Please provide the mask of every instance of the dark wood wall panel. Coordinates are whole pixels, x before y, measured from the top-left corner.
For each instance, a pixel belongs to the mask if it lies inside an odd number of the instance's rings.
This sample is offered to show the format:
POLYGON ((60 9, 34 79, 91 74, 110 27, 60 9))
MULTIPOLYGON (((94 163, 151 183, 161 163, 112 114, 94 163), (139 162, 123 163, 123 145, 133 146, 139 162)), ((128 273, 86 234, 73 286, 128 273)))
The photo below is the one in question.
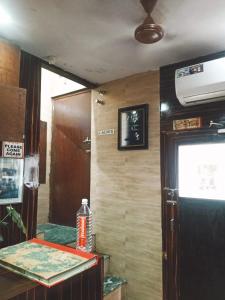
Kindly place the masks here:
POLYGON ((40 157, 39 166, 39 180, 40 184, 42 184, 46 183, 46 164, 47 146, 47 122, 41 121, 40 122, 40 138, 39 153, 40 157))
MULTIPOLYGON (((21 56, 20 85, 21 88, 26 89, 25 123, 25 155, 31 155, 39 152, 39 140, 40 118, 40 99, 41 67, 41 63, 39 59, 27 53, 23 52, 21 56)), ((27 229, 29 239, 36 235, 37 213, 37 199, 38 191, 29 189, 24 186, 24 192, 23 203, 14 205, 13 206, 22 216, 23 221, 27 229)), ((14 224, 10 223, 8 227, 3 230, 5 241, 0 243, 0 247, 14 244, 24 240, 25 236, 21 232, 14 224)), ((6 215, 6 206, 0 206, 0 218, 6 215)))
MULTIPOLYGON (((26 90, 25 120, 25 130, 23 127, 23 132, 25 132, 25 155, 38 154, 39 148, 40 113, 40 102, 41 64, 40 59, 22 51, 21 57, 20 78, 20 87, 26 90)), ((27 229, 28 237, 29 239, 36 235, 37 215, 37 199, 38 191, 29 189, 24 186, 24 192, 23 203, 14 205, 13 206, 22 216, 23 221, 27 229)), ((14 244, 24 240, 25 236, 21 232, 11 221, 8 227, 3 230, 4 242, 0 242, 0 248, 5 246, 14 244)), ((9 109, 7 111, 7 118, 13 117, 17 119, 18 127, 24 122, 24 117, 22 122, 18 120, 16 115, 12 116, 9 109)), ((0 219, 6 215, 6 206, 0 206, 0 219)), ((23 90, 24 95, 25 97, 25 91, 23 90)), ((16 125, 15 123, 14 130, 16 125)))
MULTIPOLYGON (((169 140, 168 138, 173 130, 173 120, 195 117, 202 117, 202 129, 196 130, 197 134, 203 135, 208 129, 210 120, 217 122, 221 122, 225 124, 225 101, 216 102, 193 106, 185 107, 180 104, 176 96, 175 87, 175 73, 176 69, 191 65, 192 65, 218 58, 225 57, 225 51, 218 53, 196 58, 171 65, 165 66, 160 69, 160 103, 168 103, 169 110, 165 112, 161 112, 160 118, 161 134, 161 175, 162 197, 162 217, 163 239, 163 248, 164 254, 163 259, 163 286, 164 300, 173 300, 178 298, 174 287, 178 284, 180 278, 174 278, 173 272, 167 272, 167 268, 171 263, 174 264, 174 271, 176 267, 173 261, 174 251, 176 251, 176 241, 174 242, 168 235, 169 230, 168 226, 172 211, 171 212, 172 206, 167 206, 166 201, 168 198, 168 193, 163 190, 163 189, 173 178, 175 170, 170 167, 170 172, 165 173, 165 166, 170 165, 170 160, 172 165, 173 163, 174 156, 168 156, 168 153, 171 152, 169 140), (168 255, 165 250, 172 249, 168 255), (169 239, 171 244, 166 244, 169 239)), ((178 133, 171 134, 175 137, 178 133)), ((177 232, 173 233, 176 237, 177 232)), ((182 135, 180 131, 178 135, 182 135)), ((193 129, 192 133, 196 131, 193 129)))
MULTIPOLYGON (((20 87, 24 88, 27 92, 26 99, 25 129, 25 155, 30 155, 34 154, 39 153, 40 124, 40 104, 41 82, 41 63, 40 59, 28 53, 21 51, 20 78, 20 87)), ((37 212, 38 190, 31 190, 25 187, 24 190, 24 197, 23 202, 21 207, 21 211, 24 222, 28 232, 28 239, 36 236, 37 216, 37 212)))
POLYGON ((200 105, 185 107, 180 104, 176 96, 175 87, 175 70, 187 66, 204 62, 210 60, 218 58, 225 57, 225 51, 214 54, 205 56, 163 67, 160 70, 160 100, 162 104, 166 102, 169 106, 169 111, 161 113, 161 131, 168 130, 172 130, 172 120, 177 119, 188 118, 198 116, 202 116, 203 120, 203 127, 209 127, 209 121, 212 120, 217 122, 221 121, 225 121, 225 101, 211 103, 200 105))

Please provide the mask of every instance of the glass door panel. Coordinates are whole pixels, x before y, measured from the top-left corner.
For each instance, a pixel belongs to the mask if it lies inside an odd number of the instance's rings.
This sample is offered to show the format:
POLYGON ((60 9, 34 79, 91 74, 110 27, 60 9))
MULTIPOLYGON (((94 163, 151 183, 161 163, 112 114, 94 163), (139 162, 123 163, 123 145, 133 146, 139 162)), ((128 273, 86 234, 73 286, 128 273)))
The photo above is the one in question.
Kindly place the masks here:
POLYGON ((205 144, 180 145, 178 148, 178 183, 179 197, 221 200, 225 200, 225 143, 203 143, 205 144))

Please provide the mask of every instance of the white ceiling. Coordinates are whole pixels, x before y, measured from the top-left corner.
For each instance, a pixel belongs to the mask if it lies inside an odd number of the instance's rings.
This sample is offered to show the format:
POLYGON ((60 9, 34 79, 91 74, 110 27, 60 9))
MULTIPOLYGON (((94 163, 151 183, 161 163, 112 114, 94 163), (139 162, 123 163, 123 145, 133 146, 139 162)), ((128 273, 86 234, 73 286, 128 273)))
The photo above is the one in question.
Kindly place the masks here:
POLYGON ((158 68, 160 66, 186 59, 219 51, 225 49, 225 0, 159 0, 153 14, 155 21, 162 25, 166 33, 163 40, 153 45, 141 45, 134 38, 134 29, 143 22, 145 14, 139 0, 6 0, 0 2, 13 18, 13 23, 6 26, 0 26, 0 36, 11 40, 25 50, 40 57, 56 56, 56 65, 92 82, 101 83, 136 73, 158 68))

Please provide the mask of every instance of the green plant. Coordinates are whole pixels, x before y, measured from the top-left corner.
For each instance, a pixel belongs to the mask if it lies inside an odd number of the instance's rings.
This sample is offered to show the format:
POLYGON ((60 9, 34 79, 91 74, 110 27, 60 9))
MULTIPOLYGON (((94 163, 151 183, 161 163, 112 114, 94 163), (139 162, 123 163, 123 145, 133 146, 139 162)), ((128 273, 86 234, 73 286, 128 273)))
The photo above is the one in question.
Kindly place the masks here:
MULTIPOLYGON (((11 219, 17 226, 26 236, 27 238, 27 231, 24 225, 20 214, 19 214, 11 205, 6 207, 7 212, 6 216, 2 219, 0 221, 0 227, 6 227, 8 224, 9 223, 5 221, 9 218, 11 218, 11 219)), ((0 232, 0 241, 3 241, 4 239, 2 234, 0 232)))

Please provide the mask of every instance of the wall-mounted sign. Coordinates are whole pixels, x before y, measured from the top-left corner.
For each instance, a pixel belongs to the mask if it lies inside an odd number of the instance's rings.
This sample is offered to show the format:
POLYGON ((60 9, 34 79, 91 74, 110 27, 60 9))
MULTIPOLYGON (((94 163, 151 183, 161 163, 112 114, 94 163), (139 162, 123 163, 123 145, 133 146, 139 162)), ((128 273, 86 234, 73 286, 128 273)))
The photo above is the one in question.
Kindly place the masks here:
POLYGON ((201 128, 202 124, 202 120, 201 117, 197 117, 195 118, 184 119, 178 120, 173 120, 173 130, 181 130, 190 129, 201 128))
POLYGON ((110 135, 114 135, 115 133, 115 129, 104 129, 106 130, 102 130, 98 131, 98 135, 101 136, 110 135))
POLYGON ((4 141, 3 143, 2 141, 2 155, 3 157, 14 158, 23 158, 24 156, 24 144, 22 143, 12 142, 8 142, 4 141))

